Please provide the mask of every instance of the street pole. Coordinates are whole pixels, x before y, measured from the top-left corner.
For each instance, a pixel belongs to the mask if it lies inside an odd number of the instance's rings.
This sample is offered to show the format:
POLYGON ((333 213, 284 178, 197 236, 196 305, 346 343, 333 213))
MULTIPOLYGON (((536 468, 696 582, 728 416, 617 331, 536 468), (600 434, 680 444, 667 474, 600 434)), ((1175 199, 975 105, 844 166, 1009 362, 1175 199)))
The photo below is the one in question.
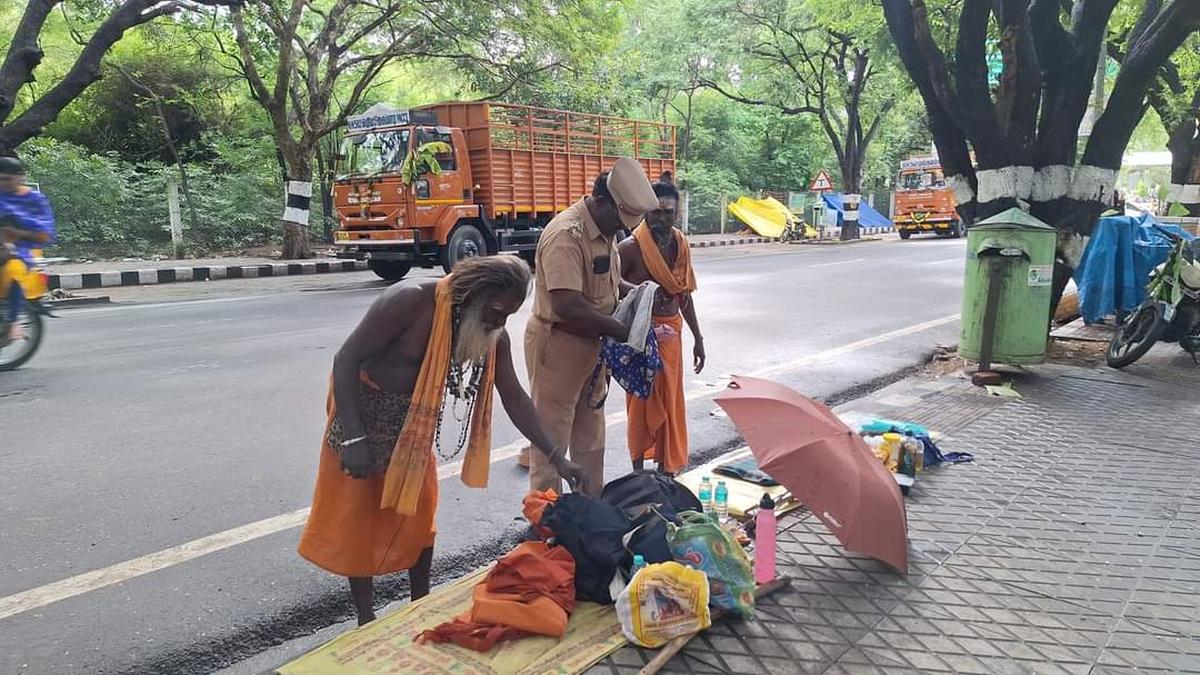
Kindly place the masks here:
POLYGON ((174 179, 168 179, 166 188, 169 219, 169 227, 171 239, 173 257, 178 260, 183 258, 182 224, 179 195, 179 187, 174 179))
POLYGON ((720 233, 725 235, 727 224, 727 213, 728 201, 726 193, 722 192, 721 197, 720 222, 720 233))
POLYGON ((682 230, 685 235, 690 234, 690 191, 686 190, 682 190, 682 207, 681 222, 682 230))

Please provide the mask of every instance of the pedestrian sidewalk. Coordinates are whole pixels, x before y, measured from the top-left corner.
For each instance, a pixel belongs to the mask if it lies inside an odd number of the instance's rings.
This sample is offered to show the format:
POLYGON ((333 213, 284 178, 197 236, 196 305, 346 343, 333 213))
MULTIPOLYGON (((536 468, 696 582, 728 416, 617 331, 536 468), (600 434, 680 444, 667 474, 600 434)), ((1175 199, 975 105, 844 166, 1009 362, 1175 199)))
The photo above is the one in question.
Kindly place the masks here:
MULTIPOLYGON (((1163 345, 1126 371, 1063 365, 1044 365, 1012 378, 1022 400, 992 399, 958 375, 902 382, 838 410, 921 422, 946 435, 940 449, 975 453, 974 463, 942 466, 922 474, 907 501, 911 565, 907 578, 870 559, 845 552, 820 522, 805 512, 781 519, 779 564, 792 585, 760 601, 757 622, 723 621, 692 640, 664 672, 697 673, 1031 672, 1120 673, 1133 671, 1200 671, 1200 429, 1200 370, 1175 345, 1163 345)), ((592 669, 591 673, 636 674, 655 654, 627 646, 592 669)))

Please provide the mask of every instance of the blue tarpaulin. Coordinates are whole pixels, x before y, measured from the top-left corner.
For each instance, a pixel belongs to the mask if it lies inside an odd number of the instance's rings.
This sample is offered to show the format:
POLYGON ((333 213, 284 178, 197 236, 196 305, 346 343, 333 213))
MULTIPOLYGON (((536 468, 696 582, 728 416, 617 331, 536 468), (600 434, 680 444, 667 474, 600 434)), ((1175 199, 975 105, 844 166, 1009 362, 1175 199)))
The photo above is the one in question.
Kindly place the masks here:
MULTIPOLYGON (((866 200, 862 199, 859 206, 859 223, 861 227, 883 228, 892 227, 892 222, 872 207, 866 200)), ((837 212, 837 223, 840 227, 842 223, 843 210, 841 193, 824 193, 823 198, 826 208, 837 212)))
POLYGON ((1137 216, 1110 216, 1099 220, 1074 276, 1079 291, 1080 311, 1086 323, 1096 323, 1113 314, 1130 312, 1143 301, 1145 285, 1153 268, 1165 261, 1171 250, 1171 242, 1152 227, 1156 225, 1191 240, 1193 236, 1174 225, 1160 224, 1149 213, 1137 216))

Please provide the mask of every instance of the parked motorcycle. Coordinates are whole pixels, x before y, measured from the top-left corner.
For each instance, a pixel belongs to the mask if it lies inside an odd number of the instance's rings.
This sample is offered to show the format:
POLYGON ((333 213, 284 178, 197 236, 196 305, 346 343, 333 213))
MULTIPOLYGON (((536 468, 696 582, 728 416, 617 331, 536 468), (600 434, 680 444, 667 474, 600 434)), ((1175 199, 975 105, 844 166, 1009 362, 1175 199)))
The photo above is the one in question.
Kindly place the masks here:
POLYGON ((14 257, 7 262, 9 277, 14 279, 22 288, 25 298, 22 309, 16 318, 21 327, 22 338, 15 340, 10 339, 10 324, 7 320, 7 300, 0 296, 0 326, 0 372, 14 370, 30 360, 39 348, 44 335, 44 318, 53 317, 48 305, 49 296, 48 278, 39 265, 27 266, 19 259, 14 257))
POLYGON ((1107 362, 1110 367, 1122 368, 1136 362, 1158 341, 1176 342, 1197 361, 1197 354, 1200 350, 1200 261, 1200 239, 1189 241, 1175 233, 1156 225, 1155 229, 1172 243, 1172 249, 1166 261, 1152 271, 1146 289, 1146 298, 1141 305, 1121 322, 1108 347, 1107 362))

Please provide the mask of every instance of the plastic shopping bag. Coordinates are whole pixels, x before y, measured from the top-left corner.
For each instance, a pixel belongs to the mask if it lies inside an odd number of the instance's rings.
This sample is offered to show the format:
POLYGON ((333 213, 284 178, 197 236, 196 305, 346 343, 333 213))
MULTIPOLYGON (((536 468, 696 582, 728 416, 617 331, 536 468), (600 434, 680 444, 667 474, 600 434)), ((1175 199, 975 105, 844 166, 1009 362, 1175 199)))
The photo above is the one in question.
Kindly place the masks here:
POLYGON ((616 599, 616 609, 624 634, 628 640, 642 647, 658 648, 674 638, 693 634, 711 626, 711 615, 709 609, 709 585, 705 573, 674 562, 648 565, 638 572, 616 599))
POLYGON ((673 556, 677 561, 706 573, 710 587, 710 604, 715 607, 738 614, 747 619, 753 619, 756 586, 754 580, 752 566, 745 552, 728 531, 724 530, 708 516, 698 512, 686 511, 679 514, 683 526, 668 525, 669 539, 673 556))

